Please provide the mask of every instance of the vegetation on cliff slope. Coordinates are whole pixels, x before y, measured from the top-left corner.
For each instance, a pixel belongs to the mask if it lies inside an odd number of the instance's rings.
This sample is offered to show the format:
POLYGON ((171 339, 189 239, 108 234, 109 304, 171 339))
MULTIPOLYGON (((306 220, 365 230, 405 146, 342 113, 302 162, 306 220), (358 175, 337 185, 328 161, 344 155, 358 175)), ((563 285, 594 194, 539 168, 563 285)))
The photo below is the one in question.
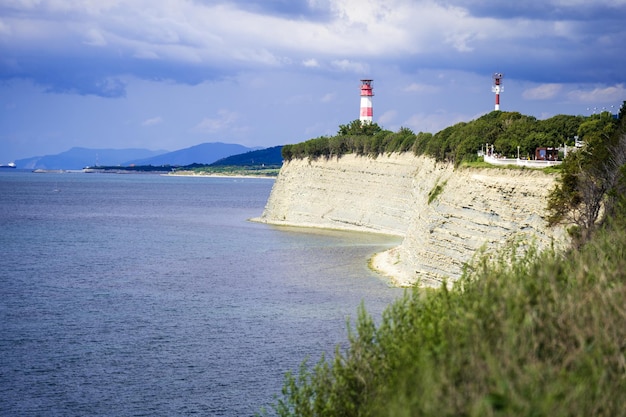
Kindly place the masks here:
POLYGON ((548 204, 549 224, 565 223, 574 225, 570 230, 576 246, 585 242, 606 217, 614 217, 621 198, 626 192, 626 105, 616 120, 605 114, 581 126, 589 128, 585 135, 585 145, 580 151, 569 154, 560 167, 560 177, 555 189, 551 194, 548 204))
POLYGON ((412 290, 386 310, 379 325, 362 308, 351 330, 347 349, 337 348, 334 358, 323 358, 313 366, 304 362, 298 373, 287 374, 281 396, 276 399, 274 410, 278 416, 550 416, 610 416, 626 414, 626 290, 626 156, 626 118, 621 114, 619 124, 594 141, 588 138, 590 147, 573 158, 560 177, 560 195, 552 202, 554 222, 580 217, 581 210, 589 213, 580 227, 587 227, 583 239, 578 240, 575 247, 565 253, 552 251, 517 253, 514 246, 504 248, 498 256, 478 256, 451 287, 437 290, 412 290), (597 200, 603 209, 595 210, 597 200))
POLYGON ((626 338, 626 228, 620 223, 604 229, 578 251, 561 256, 553 252, 538 254, 530 251, 521 259, 512 254, 492 260, 481 258, 452 288, 426 292, 414 289, 388 308, 379 326, 361 309, 346 351, 337 350, 334 358, 320 361, 313 368, 303 364, 298 374, 287 375, 282 394, 274 405, 278 416, 551 416, 623 416, 626 408, 626 338))
POLYGON ((332 157, 350 153, 375 157, 380 154, 411 151, 418 155, 428 155, 439 161, 446 161, 458 164, 464 161, 472 161, 477 159, 477 152, 488 143, 494 145, 497 152, 507 156, 516 157, 519 145, 520 157, 533 156, 537 147, 554 147, 564 144, 573 145, 574 137, 579 136, 582 140, 595 135, 612 123, 613 118, 607 118, 602 115, 582 116, 560 115, 544 120, 514 112, 494 111, 472 121, 455 124, 434 134, 421 132, 417 134, 404 127, 395 132, 384 129, 375 123, 363 124, 358 120, 339 127, 338 133, 334 136, 323 136, 295 144, 285 145, 282 150, 283 159, 332 157))

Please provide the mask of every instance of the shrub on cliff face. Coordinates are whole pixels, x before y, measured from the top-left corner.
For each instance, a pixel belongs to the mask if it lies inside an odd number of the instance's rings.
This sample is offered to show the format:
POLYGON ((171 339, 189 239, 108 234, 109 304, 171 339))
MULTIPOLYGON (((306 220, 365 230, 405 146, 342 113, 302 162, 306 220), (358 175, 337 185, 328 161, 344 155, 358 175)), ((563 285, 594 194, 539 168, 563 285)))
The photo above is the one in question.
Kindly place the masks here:
POLYGON ((626 307, 626 229, 618 222, 604 230, 579 250, 562 256, 550 251, 540 254, 529 250, 522 259, 511 251, 495 258, 480 258, 451 289, 411 291, 386 310, 379 326, 361 309, 346 351, 337 351, 333 360, 321 360, 313 369, 304 364, 298 375, 288 374, 282 395, 274 406, 278 416, 519 416, 625 415, 626 409, 626 307))
POLYGON ((617 121, 607 112, 592 118, 581 124, 579 130, 585 138, 585 146, 579 151, 570 153, 561 166, 560 178, 548 201, 548 210, 550 214, 548 220, 550 224, 566 223, 576 225, 571 230, 577 244, 585 243, 607 215, 611 216, 626 199, 626 117, 622 114, 617 121))

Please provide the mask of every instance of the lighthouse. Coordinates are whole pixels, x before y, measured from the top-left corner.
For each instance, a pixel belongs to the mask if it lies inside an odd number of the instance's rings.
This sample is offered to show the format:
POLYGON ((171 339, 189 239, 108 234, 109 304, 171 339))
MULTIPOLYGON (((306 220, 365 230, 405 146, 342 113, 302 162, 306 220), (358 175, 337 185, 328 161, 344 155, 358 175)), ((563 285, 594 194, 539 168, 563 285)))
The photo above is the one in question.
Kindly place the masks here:
POLYGON ((496 93, 495 94, 495 106, 494 110, 499 112, 500 108, 500 93, 503 92, 503 88, 502 83, 503 74, 499 73, 494 73, 493 77, 494 83, 492 87, 492 92, 496 93))
POLYGON ((373 80, 363 79, 361 82, 360 94, 361 98, 360 105, 360 120, 362 124, 371 123, 373 122, 373 109, 372 104, 373 90, 371 84, 373 80))

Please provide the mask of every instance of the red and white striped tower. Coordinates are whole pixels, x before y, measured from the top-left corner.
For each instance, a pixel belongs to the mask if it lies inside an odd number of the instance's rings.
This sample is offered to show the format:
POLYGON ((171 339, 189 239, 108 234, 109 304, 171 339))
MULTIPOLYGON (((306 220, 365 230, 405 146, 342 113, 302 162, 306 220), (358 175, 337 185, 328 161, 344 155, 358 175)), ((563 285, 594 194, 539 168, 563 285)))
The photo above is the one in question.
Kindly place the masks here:
POLYGON ((495 109, 493 110, 499 111, 500 109, 500 93, 503 92, 503 88, 501 79, 503 78, 503 74, 499 73, 495 73, 493 76, 494 81, 494 85, 492 86, 492 90, 495 94, 495 109))
POLYGON ((369 123, 373 123, 373 111, 372 102, 373 92, 371 84, 373 80, 365 79, 361 80, 362 84, 360 90, 361 101, 360 104, 360 120, 362 124, 369 123))

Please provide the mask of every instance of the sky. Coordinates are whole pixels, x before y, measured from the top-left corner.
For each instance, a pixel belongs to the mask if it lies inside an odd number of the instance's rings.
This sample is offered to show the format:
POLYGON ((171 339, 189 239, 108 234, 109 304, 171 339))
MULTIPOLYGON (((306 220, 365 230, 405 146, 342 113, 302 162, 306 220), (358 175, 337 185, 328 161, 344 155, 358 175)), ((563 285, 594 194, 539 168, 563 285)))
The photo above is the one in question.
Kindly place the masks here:
POLYGON ((394 132, 403 127, 433 133, 453 124, 474 119, 494 110, 493 73, 503 73, 500 110, 516 111, 543 119, 559 114, 587 115, 604 110, 617 112, 626 95, 626 0, 200 0, 0 0, 0 164, 23 158, 60 153, 74 147, 101 148, 142 148, 172 151, 207 142, 235 143, 251 147, 271 147, 337 133, 338 127, 359 118, 361 79, 372 79, 374 122, 394 132))

